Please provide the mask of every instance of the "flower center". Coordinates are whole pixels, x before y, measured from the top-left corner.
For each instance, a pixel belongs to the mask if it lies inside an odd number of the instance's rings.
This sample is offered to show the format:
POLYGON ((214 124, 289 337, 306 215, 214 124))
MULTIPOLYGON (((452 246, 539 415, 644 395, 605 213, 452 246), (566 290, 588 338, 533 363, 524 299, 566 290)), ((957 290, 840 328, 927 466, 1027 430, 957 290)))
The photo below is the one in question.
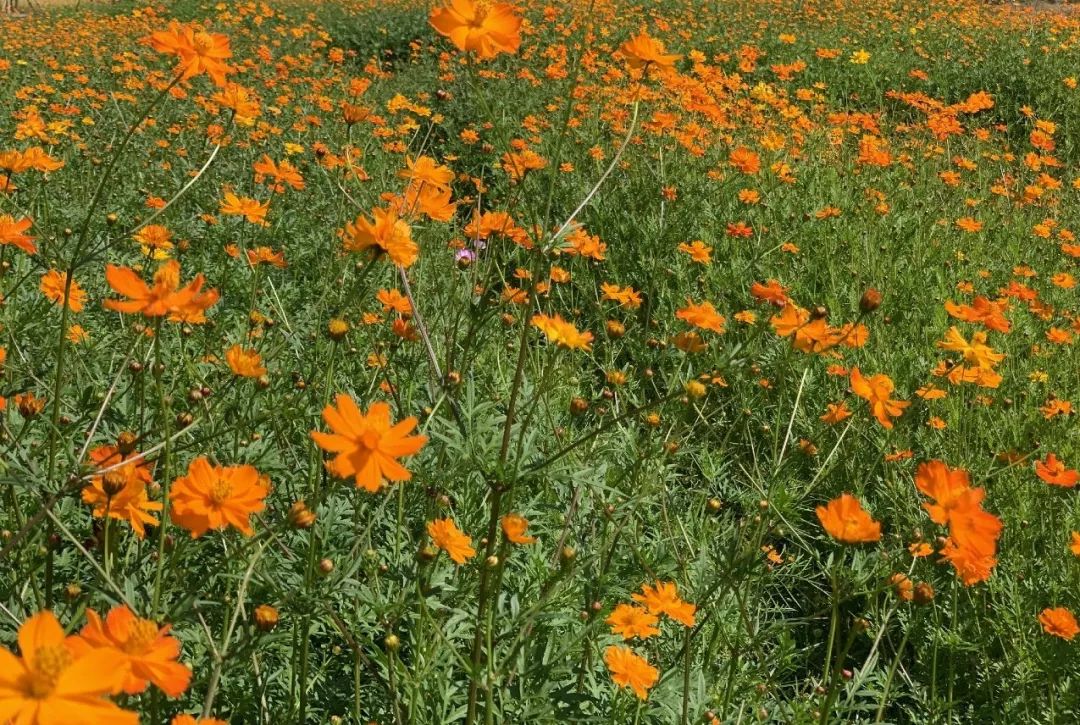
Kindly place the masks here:
POLYGON ((381 437, 377 431, 370 428, 363 433, 362 433, 359 439, 360 444, 366 448, 373 451, 378 448, 381 437))
POLYGON ((220 506, 230 497, 232 486, 230 481, 220 476, 214 483, 211 489, 209 499, 216 506, 220 506))
POLYGON ((199 32, 194 34, 193 41, 194 48, 197 54, 201 56, 207 56, 214 46, 213 38, 207 32, 199 32))
POLYGON ((468 18, 468 27, 476 29, 481 29, 485 21, 490 10, 491 4, 488 0, 475 0, 472 17, 468 18))
POLYGON ((143 654, 149 651, 151 647, 158 637, 159 630, 155 622, 151 620, 140 619, 132 625, 128 638, 122 645, 122 649, 125 653, 132 654, 143 654))
POLYGON ((54 690, 62 672, 72 663, 74 657, 63 643, 52 645, 45 645, 37 648, 34 653, 33 660, 34 665, 29 674, 28 691, 33 698, 45 698, 54 690))

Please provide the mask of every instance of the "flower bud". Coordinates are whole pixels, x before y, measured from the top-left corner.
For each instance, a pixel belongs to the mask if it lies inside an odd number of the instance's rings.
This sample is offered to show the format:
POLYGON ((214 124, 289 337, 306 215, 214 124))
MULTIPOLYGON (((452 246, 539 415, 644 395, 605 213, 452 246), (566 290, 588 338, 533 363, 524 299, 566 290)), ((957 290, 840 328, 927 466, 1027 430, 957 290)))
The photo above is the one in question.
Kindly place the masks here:
POLYGON ((346 336, 349 331, 349 326, 348 322, 342 319, 333 319, 328 323, 327 330, 328 336, 334 341, 340 341, 346 336))
POLYGON ((276 627, 279 621, 279 614, 277 609, 267 604, 263 604, 256 607, 253 614, 254 621, 257 628, 262 631, 266 632, 270 631, 276 627))
POLYGON ((287 519, 291 527, 298 529, 306 529, 311 527, 314 523, 316 519, 316 514, 306 507, 306 503, 302 499, 293 503, 290 508, 287 519))
POLYGON ((102 489, 107 497, 111 498, 119 494, 124 489, 127 482, 127 477, 121 469, 113 469, 102 475, 102 489))
POLYGON ((128 431, 124 431, 117 436, 116 443, 118 451, 122 457, 126 457, 132 454, 135 450, 137 442, 137 436, 133 433, 128 431))
POLYGON ((879 308, 882 302, 882 294, 876 289, 871 287, 866 290, 860 299, 859 304, 860 310, 865 313, 870 313, 879 308))

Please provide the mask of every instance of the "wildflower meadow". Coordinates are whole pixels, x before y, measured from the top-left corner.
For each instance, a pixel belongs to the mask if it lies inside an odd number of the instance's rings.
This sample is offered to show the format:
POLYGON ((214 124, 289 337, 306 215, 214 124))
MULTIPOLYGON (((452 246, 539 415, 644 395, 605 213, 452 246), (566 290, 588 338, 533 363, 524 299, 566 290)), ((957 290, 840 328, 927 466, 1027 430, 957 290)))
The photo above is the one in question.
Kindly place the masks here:
POLYGON ((71 2, 9 3, 0 16, 0 725, 376 723, 1073 723, 1080 719, 1080 354, 1080 14, 1066 4, 890 0, 292 0, 71 2))

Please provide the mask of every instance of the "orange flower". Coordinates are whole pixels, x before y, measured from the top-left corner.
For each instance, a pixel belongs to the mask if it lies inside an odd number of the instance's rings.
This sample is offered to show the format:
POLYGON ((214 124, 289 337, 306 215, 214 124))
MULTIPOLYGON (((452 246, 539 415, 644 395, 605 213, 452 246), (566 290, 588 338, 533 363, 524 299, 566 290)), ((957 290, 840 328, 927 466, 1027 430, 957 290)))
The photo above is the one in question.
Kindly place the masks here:
POLYGON ((776 279, 770 279, 766 283, 754 282, 750 288, 750 294, 756 299, 768 302, 778 307, 783 308, 789 301, 787 294, 788 288, 784 287, 776 279))
POLYGON ((621 636, 626 640, 636 637, 644 639, 659 634, 660 630, 656 625, 658 621, 658 616, 648 611, 644 608, 621 602, 613 611, 605 621, 610 625, 613 634, 621 636))
POLYGON ((28 254, 36 254, 37 248, 33 243, 34 237, 23 234, 32 226, 32 220, 26 217, 17 222, 11 215, 0 214, 0 245, 11 245, 15 246, 28 254))
POLYGON ((962 230, 971 233, 980 231, 983 227, 983 223, 971 217, 962 217, 956 221, 956 226, 962 230))
POLYGON ((57 170, 64 167, 65 163, 47 155, 41 146, 28 148, 24 151, 10 151, 0 152, 0 171, 10 172, 12 174, 21 173, 31 169, 45 173, 57 170))
POLYGON ((629 647, 614 645, 608 647, 605 651, 604 659, 614 683, 621 687, 631 688, 639 699, 643 700, 647 698, 649 689, 659 680, 659 674, 657 669, 648 664, 646 659, 634 653, 629 647))
POLYGON ((828 502, 826 506, 816 506, 816 514, 823 527, 831 537, 844 543, 866 543, 879 541, 881 537, 880 523, 873 520, 869 513, 864 510, 858 500, 849 494, 844 494, 828 502))
POLYGON ((251 465, 222 466, 210 464, 206 457, 198 457, 190 463, 187 474, 174 480, 169 496, 171 504, 170 516, 176 523, 190 532, 192 538, 199 538, 209 530, 220 530, 231 526, 249 536, 254 533, 250 523, 250 515, 263 510, 265 505, 263 501, 269 492, 268 480, 251 465))
POLYGON ((741 146, 734 149, 729 156, 729 164, 734 167, 743 174, 752 175, 756 174, 760 171, 761 163, 759 155, 750 149, 741 146))
POLYGON ((170 625, 159 627, 153 620, 138 618, 125 604, 111 608, 104 622, 94 609, 87 609, 87 622, 78 637, 88 648, 111 648, 120 652, 126 657, 129 670, 122 686, 123 692, 130 695, 144 692, 151 682, 170 697, 178 697, 188 688, 192 673, 187 667, 177 662, 180 652, 180 641, 169 635, 170 625))
POLYGON ((448 188, 454 177, 454 171, 448 167, 440 165, 432 158, 427 156, 421 156, 414 160, 410 157, 406 157, 406 168, 398 172, 398 176, 409 180, 412 187, 425 186, 440 190, 448 188))
POLYGON ((403 197, 394 197, 390 206, 399 214, 404 213, 411 215, 418 211, 435 221, 446 222, 452 219, 457 207, 457 203, 451 200, 452 193, 449 188, 438 188, 434 185, 424 184, 412 184, 407 188, 403 197))
POLYGON ((263 366, 261 356, 256 350, 243 348, 240 344, 236 344, 229 348, 225 354, 227 363, 234 374, 241 377, 257 378, 266 374, 268 370, 263 366))
POLYGON ((695 327, 723 334, 725 330, 726 319, 716 311, 711 302, 705 301, 696 304, 688 298, 686 306, 676 312, 676 318, 687 322, 695 327))
POLYGON ((674 63, 683 56, 665 54, 665 47, 662 42, 649 36, 647 32, 642 31, 625 42, 619 49, 619 53, 624 57, 631 68, 640 68, 652 66, 666 69, 673 67, 674 63))
POLYGON ((153 480, 150 467, 144 459, 127 462, 114 445, 98 446, 88 454, 96 468, 110 470, 93 476, 81 495, 83 502, 92 506, 93 516, 99 518, 105 517, 128 522, 139 539, 144 538, 146 525, 158 526, 158 520, 148 512, 163 510, 163 503, 148 499, 147 487, 153 480))
POLYGON ((617 284, 601 283, 602 299, 617 302, 622 306, 628 309, 638 309, 642 302, 641 294, 630 286, 621 289, 617 284))
POLYGON ((851 369, 850 378, 852 390, 856 395, 866 400, 870 403, 873 415, 884 428, 892 430, 893 424, 890 418, 899 417, 911 402, 890 399, 891 394, 895 388, 891 379, 883 374, 876 374, 867 379, 862 375, 858 367, 851 369))
POLYGON ((916 476, 916 486, 920 492, 934 499, 934 503, 923 503, 924 507, 935 523, 949 526, 949 538, 940 554, 951 563, 964 584, 968 586, 988 579, 996 562, 996 547, 1003 525, 998 517, 982 508, 985 490, 971 487, 967 472, 962 469, 952 469, 940 461, 931 461, 920 464, 916 476))
POLYGON ((690 243, 680 243, 678 246, 678 251, 685 253, 690 256, 691 260, 696 263, 708 266, 711 262, 711 256, 712 248, 700 240, 696 240, 690 243))
POLYGON ((179 288, 180 264, 174 260, 163 265, 154 274, 154 284, 151 288, 131 268, 107 265, 105 274, 107 282, 114 291, 129 299, 125 300, 106 299, 103 305, 108 309, 125 313, 140 313, 147 317, 158 317, 168 315, 170 320, 195 324, 205 322, 204 311, 215 304, 220 297, 216 289, 201 292, 204 279, 200 272, 186 287, 179 288))
POLYGON ((590 351, 593 335, 589 332, 581 332, 571 323, 566 321, 559 315, 550 316, 543 314, 535 314, 531 319, 531 324, 540 330, 551 343, 563 348, 590 351))
MULTIPOLYGON (((67 273, 52 269, 42 276, 40 283, 40 291, 50 300, 57 304, 63 304, 65 300, 65 293, 67 281, 67 273)), ((72 280, 70 292, 66 300, 68 308, 73 312, 81 312, 85 305, 86 294, 77 281, 72 280)))
POLYGON ((785 337, 792 337, 792 345, 803 353, 822 353, 841 343, 854 347, 858 347, 865 343, 868 332, 864 326, 846 326, 842 328, 831 328, 824 317, 811 318, 810 312, 789 301, 782 309, 780 313, 770 318, 770 323, 778 336, 785 337))
POLYGON ((646 584, 642 586, 642 594, 633 594, 631 599, 645 605, 650 612, 657 615, 663 614, 689 627, 694 626, 696 608, 694 604, 682 601, 677 594, 677 588, 675 582, 657 582, 653 587, 646 584))
POLYGON ((1035 470, 1038 477, 1048 484, 1071 488, 1077 485, 1080 480, 1080 472, 1073 469, 1068 469, 1064 463, 1054 453, 1050 452, 1046 456, 1044 460, 1035 462, 1035 470))
POLYGON ((986 580, 991 576, 992 570, 997 561, 993 552, 988 552, 975 548, 958 546, 950 540, 941 552, 942 557, 948 561, 956 571, 957 575, 965 586, 971 586, 986 580))
POLYGON ((146 256, 153 255, 154 259, 168 259, 168 253, 174 246, 171 232, 166 226, 151 224, 144 227, 134 234, 133 239, 140 244, 142 253, 146 256))
POLYGON ((429 21, 436 32, 448 38, 458 49, 476 54, 479 59, 485 60, 493 58, 502 53, 516 53, 520 45, 521 18, 515 15, 511 5, 503 3, 491 4, 487 2, 472 0, 450 0, 449 5, 432 10, 429 21))
POLYGON ((239 197, 231 192, 226 192, 220 206, 220 210, 222 214, 233 216, 241 216, 248 222, 265 227, 271 226, 266 220, 266 216, 269 210, 269 202, 261 202, 249 197, 239 197))
POLYGON ((137 725, 139 719, 136 713, 123 710, 105 698, 119 689, 127 670, 124 656, 118 650, 107 648, 86 650, 75 645, 72 637, 67 637, 53 613, 44 609, 26 620, 19 628, 18 639, 21 658, 4 649, 0 649, 0 712, 7 722, 22 725, 50 725, 56 723, 93 723, 97 725, 137 725))
POLYGON ((324 450, 337 455, 327 466, 334 475, 343 478, 355 477, 356 487, 375 493, 388 481, 407 481, 413 476, 397 459, 416 454, 427 442, 427 437, 407 435, 417 426, 417 419, 411 416, 391 426, 390 406, 383 402, 372 403, 365 415, 351 397, 345 394, 337 394, 336 407, 328 404, 321 414, 333 433, 311 431, 311 437, 324 450))
POLYGON ((170 721, 170 725, 230 725, 227 721, 216 718, 198 718, 186 713, 177 715, 170 721))
POLYGON ((544 157, 529 149, 514 153, 508 152, 502 155, 502 168, 510 177, 512 182, 516 183, 524 179, 529 172, 544 169, 547 165, 547 161, 544 157))
POLYGON ((407 268, 417 260, 419 251, 418 245, 413 241, 409 224, 398 217, 397 213, 390 209, 375 208, 372 213, 372 221, 363 215, 357 217, 354 222, 346 224, 340 234, 343 238, 343 244, 347 251, 358 252, 373 248, 385 253, 395 265, 407 268))
POLYGON ((981 324, 989 329, 1000 332, 1007 333, 1011 330, 1011 322, 1004 316, 1005 302, 993 302, 983 296, 976 296, 970 305, 962 305, 947 301, 944 306, 948 314, 954 318, 969 322, 981 324))
POLYGON ((981 488, 972 488, 960 495, 955 505, 949 512, 949 522, 950 538, 957 546, 980 552, 985 556, 994 556, 996 547, 996 542, 1003 527, 1001 520, 993 514, 983 510, 981 504, 985 496, 985 490, 981 488))
POLYGON ((215 93, 211 100, 223 107, 233 111, 236 123, 242 126, 253 126, 260 112, 259 99, 252 91, 236 83, 227 83, 222 91, 215 93))
POLYGON ((934 500, 934 504, 924 502, 923 506, 935 523, 944 525, 948 523, 951 510, 957 507, 962 495, 971 488, 967 471, 960 469, 953 469, 937 459, 919 464, 915 479, 916 487, 920 492, 934 500))
POLYGON ((475 555, 476 551, 472 546, 472 540, 457 527, 454 521, 448 518, 431 521, 427 523, 427 531, 433 542, 438 548, 446 551, 452 560, 459 565, 475 555))
POLYGON ((842 402, 838 404, 828 404, 826 413, 819 419, 830 425, 834 425, 841 422, 852 415, 851 411, 847 407, 846 402, 842 402))
POLYGON ((178 69, 185 80, 206 72, 216 86, 225 86, 225 75, 232 70, 225 61, 232 56, 229 44, 229 38, 222 34, 212 34, 198 26, 182 26, 174 22, 168 30, 154 32, 147 40, 153 49, 162 53, 176 55, 179 59, 178 69))
POLYGON ((254 163, 255 181, 263 184, 269 176, 274 181, 270 185, 272 190, 277 193, 283 193, 286 185, 296 190, 304 190, 305 182, 300 171, 287 160, 283 159, 280 163, 276 163, 265 153, 260 160, 254 163))
POLYGON ((520 515, 515 513, 509 513, 501 518, 500 524, 505 537, 514 544, 531 544, 537 541, 536 537, 525 535, 529 524, 527 519, 520 515))
POLYGON ((902 573, 895 573, 890 577, 889 582, 898 598, 904 601, 912 601, 914 597, 914 585, 909 577, 902 573))
POLYGON ((1047 634, 1071 641, 1080 631, 1076 618, 1066 607, 1046 608, 1039 615, 1038 620, 1047 634))
POLYGON ((1073 555, 1080 557, 1080 532, 1072 531, 1070 534, 1070 540, 1069 549, 1073 555))

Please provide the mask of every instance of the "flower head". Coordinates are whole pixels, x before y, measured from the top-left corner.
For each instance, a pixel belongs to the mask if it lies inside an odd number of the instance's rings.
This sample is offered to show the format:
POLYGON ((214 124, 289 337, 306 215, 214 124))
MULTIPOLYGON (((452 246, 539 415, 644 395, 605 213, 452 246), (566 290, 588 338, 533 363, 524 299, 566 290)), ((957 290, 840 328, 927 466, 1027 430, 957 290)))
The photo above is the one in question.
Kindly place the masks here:
POLYGON ((367 413, 362 412, 351 397, 345 394, 337 394, 336 405, 325 406, 322 417, 333 432, 312 431, 311 436, 322 449, 337 455, 327 466, 333 474, 342 478, 355 478, 356 486, 373 493, 379 491, 387 481, 407 481, 413 476, 397 459, 416 454, 427 443, 427 437, 409 435, 419 421, 414 417, 409 417, 395 424, 391 423, 390 406, 383 402, 372 403, 367 413))
POLYGON ((532 325, 540 330, 550 342, 562 348, 589 351, 593 340, 592 333, 579 331, 572 323, 568 322, 558 315, 535 314, 531 319, 532 325))
POLYGON ((644 608, 625 603, 618 604, 605 621, 610 625, 612 633, 620 636, 627 640, 635 637, 646 638, 654 636, 661 632, 657 626, 658 616, 644 608))
POLYGON ((241 377, 257 378, 266 374, 267 370, 263 363, 261 356, 256 350, 244 348, 238 344, 229 348, 225 353, 226 361, 234 374, 241 377))
POLYGON ((682 57, 681 55, 666 54, 664 44, 660 41, 649 36, 647 32, 642 31, 625 42, 619 49, 619 53, 625 58, 628 65, 632 68, 656 67, 667 69, 673 67, 674 63, 682 57))
POLYGON ((643 584, 641 594, 633 594, 632 599, 646 606, 648 610, 654 614, 662 614, 689 627, 695 626, 695 619, 696 605, 684 601, 678 596, 677 587, 674 582, 658 582, 653 585, 643 584))
POLYGON ((140 313, 146 317, 156 317, 167 316, 172 321, 196 324, 205 322, 205 310, 217 303, 220 293, 215 289, 202 292, 204 279, 201 273, 185 286, 180 288, 180 264, 172 259, 163 265, 154 273, 153 286, 148 285, 131 268, 107 265, 105 275, 109 285, 116 293, 128 299, 106 299, 103 304, 108 309, 129 314, 140 313))
POLYGON ((92 609, 87 610, 87 623, 79 634, 80 641, 90 648, 114 648, 126 657, 129 671, 122 685, 123 692, 130 695, 144 692, 151 683, 158 687, 170 697, 177 697, 187 689, 192 673, 187 667, 177 662, 180 651, 180 642, 169 634, 170 626, 159 627, 153 620, 139 618, 124 604, 111 609, 104 620, 92 609))
POLYGON ((209 75, 214 84, 220 87, 226 84, 225 76, 232 70, 226 61, 232 56, 229 38, 222 34, 211 33, 196 25, 180 25, 174 22, 168 29, 152 33, 147 40, 150 46, 158 52, 178 56, 178 69, 184 79, 189 79, 203 73, 209 75))
POLYGON ((239 216, 251 223, 265 227, 270 225, 266 220, 266 216, 269 210, 269 202, 261 202, 249 197, 240 197, 231 192, 226 192, 220 206, 221 213, 230 216, 239 216))
POLYGON ((1057 457, 1054 453, 1050 451, 1043 460, 1035 462, 1035 470, 1038 477, 1048 484, 1070 488, 1075 487, 1080 480, 1080 472, 1074 469, 1067 468, 1064 462, 1057 457))
POLYGON ((48 725, 52 723, 94 723, 98 725, 136 725, 139 720, 137 713, 121 709, 106 698, 120 687, 127 673, 127 666, 123 654, 114 648, 82 649, 73 638, 66 637, 60 624, 51 611, 43 610, 27 619, 19 628, 18 641, 21 657, 0 648, 0 710, 7 722, 22 725, 48 725))
POLYGON ((112 519, 126 521, 140 539, 144 537, 146 525, 156 526, 159 520, 150 513, 163 510, 163 503, 149 499, 146 486, 153 481, 150 465, 143 459, 128 460, 115 445, 98 446, 89 453, 89 458, 101 472, 92 476, 88 485, 83 488, 81 495, 83 502, 93 507, 93 516, 99 518, 107 516, 112 519))
POLYGON ((508 513, 501 518, 500 522, 501 528, 506 539, 515 544, 531 544, 537 541, 536 537, 526 535, 529 524, 528 520, 516 513, 508 513))
POLYGON ((251 465, 222 466, 213 465, 204 457, 198 457, 190 463, 187 474, 176 479, 169 494, 171 505, 170 516, 176 523, 190 532, 192 538, 198 538, 210 530, 220 530, 231 526, 249 536, 254 533, 250 523, 250 515, 265 509, 264 499, 269 492, 268 480, 251 465))
POLYGON ((76 280, 71 280, 70 291, 67 286, 68 276, 66 272, 62 272, 52 268, 42 276, 39 287, 40 291, 50 300, 59 305, 66 304, 72 312, 80 312, 85 308, 86 293, 76 280))
POLYGON ((32 219, 24 218, 18 221, 9 214, 0 214, 0 245, 12 245, 29 254, 35 254, 37 249, 33 242, 34 237, 24 234, 32 225, 32 219))
POLYGON ((850 379, 852 391, 870 404, 872 413, 881 425, 887 429, 893 429, 892 418, 899 417, 911 402, 891 399, 891 395, 894 389, 893 381, 887 376, 883 374, 876 374, 868 378, 863 376, 857 367, 851 370, 850 379))
POLYGON ((621 687, 631 688, 639 699, 643 700, 647 698, 649 689, 659 680, 659 673, 657 669, 651 666, 645 658, 636 654, 628 647, 617 645, 612 645, 605 650, 604 659, 614 683, 621 687))
POLYGON ((387 255, 394 264, 408 269, 419 257, 419 249, 411 234, 411 228, 407 222, 399 218, 398 214, 392 209, 375 208, 370 221, 365 215, 358 216, 354 222, 346 224, 341 234, 346 251, 358 252, 373 248, 387 255))
POLYGON ((479 59, 485 60, 493 58, 502 53, 516 53, 520 45, 521 18, 515 15, 511 5, 503 3, 492 4, 483 0, 450 0, 448 5, 432 10, 429 21, 432 27, 440 34, 448 38, 458 49, 476 54, 479 59))
POLYGON ((873 520, 869 513, 864 510, 858 500, 849 494, 845 493, 822 506, 816 507, 816 514, 823 527, 831 537, 844 543, 867 543, 879 541, 881 537, 881 527, 879 522, 873 520))
POLYGON ((460 530, 452 519, 444 518, 428 522, 426 529, 436 547, 446 552, 454 562, 460 565, 476 554, 471 538, 460 530))
POLYGON ((1075 617, 1068 608, 1061 607, 1043 609, 1038 618, 1044 631, 1048 634, 1070 641, 1080 632, 1080 628, 1075 617))

